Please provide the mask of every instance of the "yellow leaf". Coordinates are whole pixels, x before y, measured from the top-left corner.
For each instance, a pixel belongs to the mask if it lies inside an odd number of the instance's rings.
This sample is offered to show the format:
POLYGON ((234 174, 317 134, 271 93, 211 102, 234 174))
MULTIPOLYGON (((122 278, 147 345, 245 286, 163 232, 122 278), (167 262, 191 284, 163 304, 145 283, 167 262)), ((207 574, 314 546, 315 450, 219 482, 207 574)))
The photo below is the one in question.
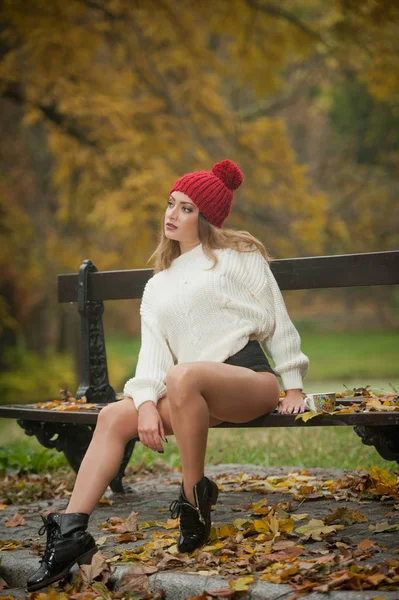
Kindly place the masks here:
POLYGON ((255 580, 256 579, 252 576, 246 576, 235 580, 229 581, 229 586, 235 591, 247 591, 250 584, 254 582, 255 580))
POLYGON ((230 525, 226 525, 217 528, 218 535, 219 539, 221 539, 229 537, 236 535, 237 531, 237 530, 234 526, 230 525))
POLYGON ((241 530, 249 528, 252 524, 253 523, 249 520, 245 519, 236 519, 233 521, 233 525, 238 529, 241 530))
POLYGON ((308 517, 309 515, 309 513, 302 513, 300 514, 292 514, 291 517, 294 521, 297 521, 302 520, 308 517))
POLYGON ((265 521, 261 520, 254 520, 254 524, 253 522, 254 527, 257 532, 262 533, 270 532, 270 528, 268 524, 265 521))
POLYGON ((294 530, 298 533, 302 535, 303 540, 312 539, 317 541, 321 541, 323 535, 327 535, 332 532, 334 532, 338 529, 344 529, 343 525, 326 526, 322 520, 315 519, 311 519, 308 523, 294 530))
POLYGON ((290 518, 279 521, 279 528, 280 532, 290 532, 294 529, 294 525, 295 525, 294 519, 290 518))
POLYGON ((99 503, 103 504, 112 505, 113 505, 115 501, 113 500, 102 497, 101 499, 100 497, 99 503))
POLYGON ((166 522, 156 521, 155 524, 166 529, 175 529, 179 527, 179 520, 177 519, 168 519, 166 522))
POLYGON ((305 422, 318 416, 323 414, 327 414, 327 413, 323 411, 321 412, 316 412, 306 411, 308 412, 300 413, 295 417, 295 420, 301 419, 305 422))

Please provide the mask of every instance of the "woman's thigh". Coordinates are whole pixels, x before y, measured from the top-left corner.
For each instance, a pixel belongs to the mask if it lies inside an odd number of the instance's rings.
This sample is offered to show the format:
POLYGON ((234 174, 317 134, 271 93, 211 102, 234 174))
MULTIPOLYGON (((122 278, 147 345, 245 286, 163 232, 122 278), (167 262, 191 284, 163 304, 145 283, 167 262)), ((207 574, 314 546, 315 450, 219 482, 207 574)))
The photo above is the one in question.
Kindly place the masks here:
MULTIPOLYGON (((163 422, 164 427, 165 435, 174 435, 173 429, 171 424, 170 415, 169 400, 167 392, 164 396, 159 399, 157 407, 163 422)), ((223 422, 223 420, 209 415, 209 427, 214 426, 223 422)))
POLYGON ((202 362, 186 363, 172 367, 167 377, 167 383, 173 404, 189 401, 194 391, 200 392, 208 404, 209 412, 212 416, 221 420, 218 422, 228 421, 238 423, 244 423, 271 412, 276 408, 279 400, 279 384, 275 375, 268 372, 256 372, 249 368, 222 363, 202 362))

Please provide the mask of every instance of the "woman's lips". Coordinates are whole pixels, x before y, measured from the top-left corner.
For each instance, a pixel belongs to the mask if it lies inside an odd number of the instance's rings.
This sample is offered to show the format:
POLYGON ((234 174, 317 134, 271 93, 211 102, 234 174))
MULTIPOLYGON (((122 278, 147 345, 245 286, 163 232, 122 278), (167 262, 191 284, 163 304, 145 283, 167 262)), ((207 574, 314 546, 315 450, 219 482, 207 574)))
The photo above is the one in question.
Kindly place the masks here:
POLYGON ((170 224, 167 224, 166 227, 170 229, 177 229, 177 227, 170 224))

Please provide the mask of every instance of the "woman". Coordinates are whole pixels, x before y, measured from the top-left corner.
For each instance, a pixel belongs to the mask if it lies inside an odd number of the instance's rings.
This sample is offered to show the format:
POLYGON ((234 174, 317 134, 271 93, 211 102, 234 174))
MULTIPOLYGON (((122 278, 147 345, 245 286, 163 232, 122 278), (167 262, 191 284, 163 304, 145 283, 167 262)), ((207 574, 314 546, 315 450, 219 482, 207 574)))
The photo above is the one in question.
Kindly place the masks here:
POLYGON ((118 470, 126 443, 135 436, 149 448, 162 453, 166 435, 175 435, 182 463, 182 480, 179 496, 170 506, 172 518, 180 517, 179 552, 190 552, 207 542, 211 524, 211 506, 217 502, 218 490, 217 484, 203 475, 208 428, 225 421, 244 423, 272 411, 278 406, 279 413, 303 412, 302 379, 308 371, 308 358, 300 351, 300 337, 288 315, 282 295, 269 266, 270 260, 262 243, 246 231, 221 230, 222 223, 230 213, 234 191, 243 183, 242 173, 233 162, 226 160, 214 165, 213 170, 189 173, 178 179, 171 190, 162 224, 161 242, 153 255, 157 257, 155 275, 146 283, 140 307, 142 340, 135 377, 126 382, 123 400, 107 405, 100 413, 93 437, 80 468, 69 504, 64 514, 51 513, 43 520, 48 542, 40 568, 28 579, 28 591, 36 590, 63 577, 75 563, 89 563, 97 549, 93 538, 87 531, 89 516, 118 470), (286 395, 280 404, 277 374, 281 379, 286 395), (274 358, 275 370, 271 368, 263 349, 274 358))

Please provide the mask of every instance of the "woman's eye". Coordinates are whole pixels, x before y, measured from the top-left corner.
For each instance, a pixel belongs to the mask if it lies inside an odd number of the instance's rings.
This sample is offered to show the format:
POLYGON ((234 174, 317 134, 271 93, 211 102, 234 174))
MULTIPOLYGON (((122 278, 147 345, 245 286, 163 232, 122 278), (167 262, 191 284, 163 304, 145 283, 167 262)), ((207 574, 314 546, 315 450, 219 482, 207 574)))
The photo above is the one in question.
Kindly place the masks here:
MULTIPOLYGON (((186 210, 191 213, 192 212, 193 212, 192 210, 186 207, 183 207, 184 210, 186 210)), ((170 205, 173 203, 170 201, 169 200, 167 204, 170 205)))

